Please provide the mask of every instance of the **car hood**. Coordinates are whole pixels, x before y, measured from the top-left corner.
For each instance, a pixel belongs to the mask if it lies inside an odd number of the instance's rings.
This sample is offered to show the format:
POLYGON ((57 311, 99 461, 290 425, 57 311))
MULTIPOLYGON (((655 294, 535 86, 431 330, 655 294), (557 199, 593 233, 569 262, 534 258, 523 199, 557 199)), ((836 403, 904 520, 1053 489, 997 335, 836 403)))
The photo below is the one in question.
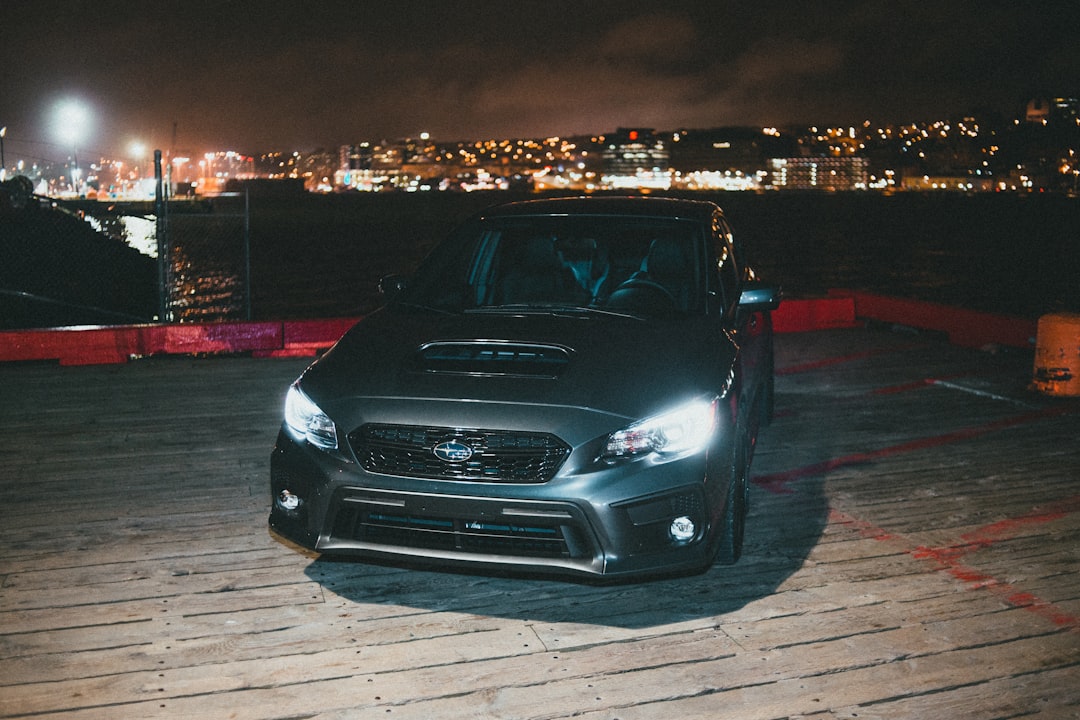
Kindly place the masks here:
POLYGON ((735 347, 714 317, 691 317, 650 321, 601 313, 571 312, 471 313, 452 315, 390 307, 382 309, 362 320, 303 375, 302 388, 329 414, 353 416, 359 399, 368 407, 396 407, 408 418, 420 412, 420 402, 430 406, 454 404, 459 415, 463 404, 488 407, 512 405, 519 414, 525 404, 550 410, 571 407, 632 420, 666 410, 686 399, 721 389, 735 360, 735 347))

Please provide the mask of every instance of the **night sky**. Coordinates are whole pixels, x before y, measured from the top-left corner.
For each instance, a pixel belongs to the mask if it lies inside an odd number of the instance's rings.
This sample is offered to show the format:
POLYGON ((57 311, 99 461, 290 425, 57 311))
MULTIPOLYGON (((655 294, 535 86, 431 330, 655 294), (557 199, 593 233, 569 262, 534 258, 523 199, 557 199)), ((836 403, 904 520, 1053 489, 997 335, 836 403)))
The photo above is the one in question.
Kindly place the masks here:
POLYGON ((775 126, 931 120, 987 109, 1012 116, 1028 96, 1080 94, 1080 2, 1073 0, 831 2, 730 2, 461 0, 457 1, 305 0, 1 0, 0 5, 0 125, 7 126, 6 160, 62 160, 76 143, 80 156, 123 155, 133 141, 177 152, 301 150, 429 132, 437 140, 590 134, 633 125, 669 130, 734 125, 775 126), (54 120, 56 103, 74 97, 91 110, 82 138, 63 140, 54 120))

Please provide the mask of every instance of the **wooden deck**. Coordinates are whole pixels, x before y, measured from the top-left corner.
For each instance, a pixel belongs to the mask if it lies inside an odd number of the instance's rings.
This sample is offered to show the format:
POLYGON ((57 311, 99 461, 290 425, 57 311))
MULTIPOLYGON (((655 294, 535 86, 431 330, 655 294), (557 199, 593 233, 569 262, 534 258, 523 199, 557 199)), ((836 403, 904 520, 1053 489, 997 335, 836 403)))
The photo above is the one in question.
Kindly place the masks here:
POLYGON ((285 387, 307 362, 301 359, 191 358, 148 359, 117 366, 63 367, 41 363, 0 365, 0 718, 586 718, 590 719, 751 718, 1080 718, 1080 400, 1029 393, 1031 358, 1022 351, 993 354, 951 346, 931 337, 861 328, 778 336, 778 416, 759 443, 746 554, 739 564, 692 577, 610 586, 431 572, 313 558, 280 543, 267 532, 269 456, 285 387))

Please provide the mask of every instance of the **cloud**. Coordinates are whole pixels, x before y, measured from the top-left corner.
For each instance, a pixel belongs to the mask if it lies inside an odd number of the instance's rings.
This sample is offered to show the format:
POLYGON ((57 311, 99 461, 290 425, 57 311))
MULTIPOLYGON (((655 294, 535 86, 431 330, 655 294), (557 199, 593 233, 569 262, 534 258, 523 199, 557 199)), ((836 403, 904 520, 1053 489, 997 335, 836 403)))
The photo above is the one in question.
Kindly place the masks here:
POLYGON ((846 92, 846 88, 836 86, 837 78, 843 76, 845 53, 839 44, 830 40, 807 40, 774 36, 753 42, 736 56, 716 63, 698 78, 699 91, 692 103, 684 107, 693 120, 700 122, 712 119, 712 124, 783 124, 808 108, 836 102, 846 92))
POLYGON ((622 21, 605 34, 596 44, 596 57, 613 62, 629 61, 639 65, 651 63, 667 65, 684 57, 700 40, 697 29, 687 17, 651 13, 622 21))
POLYGON ((804 79, 808 77, 834 77, 836 72, 842 70, 845 54, 835 41, 822 39, 811 41, 795 38, 784 38, 770 37, 757 42, 733 64, 732 76, 739 84, 746 85, 754 83, 787 83, 794 79, 804 79))
POLYGON ((35 155, 45 155, 50 140, 41 120, 48 99, 62 91, 79 93, 100 106, 100 142, 122 147, 130 133, 157 133, 146 141, 169 145, 173 121, 178 123, 178 144, 196 149, 227 144, 242 152, 322 146, 399 136, 427 130, 441 139, 585 134, 631 125, 669 129, 724 125, 846 122, 869 118, 892 121, 935 118, 980 104, 1001 107, 1030 92, 1075 93, 1080 46, 1074 39, 1080 7, 1075 0, 1045 4, 1037 12, 1014 0, 865 3, 741 3, 638 0, 554 0, 530 4, 466 0, 455 3, 296 3, 291 0, 264 0, 253 14, 247 4, 191 0, 187 12, 177 14, 172 5, 121 0, 38 0, 31 4, 0 1, 0 27, 15 28, 0 45, 0 73, 9 151, 23 152, 17 142, 32 142, 35 155))
POLYGON ((492 48, 471 57, 484 67, 460 67, 455 56, 440 56, 435 74, 422 90, 428 108, 453 107, 453 117, 461 127, 480 128, 481 134, 501 127, 516 135, 566 134, 599 132, 629 125, 660 127, 678 126, 673 117, 700 92, 703 78, 684 70, 700 53, 702 38, 697 28, 685 17, 652 13, 619 23, 599 34, 556 38, 526 59, 516 56, 504 48, 492 48))

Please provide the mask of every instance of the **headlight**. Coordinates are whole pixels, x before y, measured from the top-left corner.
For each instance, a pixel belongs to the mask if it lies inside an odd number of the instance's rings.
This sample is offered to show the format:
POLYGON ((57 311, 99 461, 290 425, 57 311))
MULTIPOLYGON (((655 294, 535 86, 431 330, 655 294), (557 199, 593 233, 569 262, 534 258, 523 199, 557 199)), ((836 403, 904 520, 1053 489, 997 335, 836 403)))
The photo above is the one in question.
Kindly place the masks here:
POLYGON ((284 419, 287 426, 296 439, 303 439, 320 448, 333 450, 337 448, 337 436, 333 421, 308 397, 294 384, 290 387, 286 397, 284 419))
POLYGON ((713 435, 717 422, 716 418, 719 399, 714 397, 697 399, 674 410, 636 423, 610 435, 603 452, 603 458, 614 458, 640 455, 654 452, 666 454, 676 454, 694 452, 705 449, 713 435))

